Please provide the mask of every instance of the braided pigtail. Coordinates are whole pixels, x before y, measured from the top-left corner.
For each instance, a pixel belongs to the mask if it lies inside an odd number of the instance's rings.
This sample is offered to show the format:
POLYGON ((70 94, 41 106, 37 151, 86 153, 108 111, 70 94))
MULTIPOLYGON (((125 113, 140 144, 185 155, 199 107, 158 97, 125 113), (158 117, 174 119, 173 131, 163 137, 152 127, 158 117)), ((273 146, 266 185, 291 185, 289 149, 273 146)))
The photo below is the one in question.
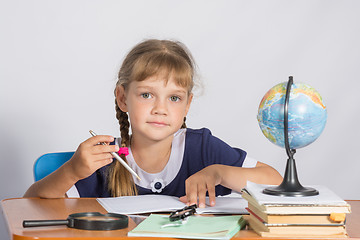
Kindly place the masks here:
POLYGON ((182 125, 181 128, 187 128, 186 123, 186 117, 184 117, 184 120, 182 125))
MULTIPOLYGON (((109 183, 108 187, 113 197, 137 195, 137 190, 132 176, 118 161, 114 161, 109 169, 109 173, 108 180, 109 183)), ((129 147, 130 143, 129 129, 129 125, 128 116, 126 112, 121 111, 115 100, 116 116, 118 120, 120 125, 121 139, 121 147, 129 147)), ((121 153, 120 157, 126 162, 127 162, 125 155, 121 153)))

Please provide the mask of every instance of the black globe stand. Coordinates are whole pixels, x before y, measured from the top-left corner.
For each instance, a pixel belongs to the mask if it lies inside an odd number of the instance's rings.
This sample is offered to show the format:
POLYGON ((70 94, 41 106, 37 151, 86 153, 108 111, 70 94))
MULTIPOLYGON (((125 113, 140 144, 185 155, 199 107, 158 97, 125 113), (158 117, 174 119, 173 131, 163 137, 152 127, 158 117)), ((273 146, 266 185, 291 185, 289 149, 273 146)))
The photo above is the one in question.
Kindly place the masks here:
POLYGON ((293 83, 293 78, 294 77, 290 76, 287 85, 284 108, 284 131, 285 147, 288 157, 285 173, 282 183, 278 186, 274 187, 269 187, 263 190, 263 193, 271 195, 295 197, 310 196, 318 195, 320 193, 316 189, 307 187, 303 187, 300 183, 298 179, 295 161, 293 157, 297 150, 293 149, 290 149, 290 146, 288 136, 288 109, 290 94, 291 87, 293 83))

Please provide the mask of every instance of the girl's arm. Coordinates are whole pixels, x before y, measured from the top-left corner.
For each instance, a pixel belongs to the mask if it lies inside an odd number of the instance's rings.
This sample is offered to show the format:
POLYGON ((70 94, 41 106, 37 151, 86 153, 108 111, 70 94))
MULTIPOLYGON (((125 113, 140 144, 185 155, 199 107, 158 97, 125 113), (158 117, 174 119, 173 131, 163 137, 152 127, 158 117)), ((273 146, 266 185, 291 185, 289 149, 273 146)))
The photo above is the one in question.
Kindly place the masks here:
POLYGON ((276 170, 268 165, 261 162, 258 162, 255 168, 246 168, 223 165, 217 164, 209 166, 189 177, 186 181, 186 196, 182 197, 181 200, 189 204, 195 204, 199 200, 199 207, 205 207, 205 202, 206 192, 208 192, 211 207, 215 205, 215 186, 221 184, 221 185, 236 191, 240 192, 242 188, 246 186, 246 182, 249 181, 261 184, 279 185, 282 181, 282 177, 276 170))
POLYGON ((120 148, 116 145, 98 145, 101 142, 111 143, 114 139, 112 136, 98 135, 87 140, 80 144, 78 148, 71 159, 54 172, 46 177, 32 184, 23 197, 60 198, 66 197, 66 192, 78 181, 91 175, 98 169, 112 162, 112 156, 109 152, 117 152, 120 148))
POLYGON ((266 164, 261 162, 257 162, 255 168, 243 168, 227 166, 223 165, 219 165, 216 167, 217 171, 221 178, 221 182, 220 184, 235 191, 240 192, 246 185, 247 181, 249 181, 260 184, 279 185, 283 179, 281 175, 272 167, 266 164))
POLYGON ((72 167, 70 163, 69 165, 70 160, 65 163, 58 169, 44 178, 32 184, 26 192, 23 197, 30 197, 53 198, 61 198, 65 197, 66 192, 79 180, 72 172, 72 167))

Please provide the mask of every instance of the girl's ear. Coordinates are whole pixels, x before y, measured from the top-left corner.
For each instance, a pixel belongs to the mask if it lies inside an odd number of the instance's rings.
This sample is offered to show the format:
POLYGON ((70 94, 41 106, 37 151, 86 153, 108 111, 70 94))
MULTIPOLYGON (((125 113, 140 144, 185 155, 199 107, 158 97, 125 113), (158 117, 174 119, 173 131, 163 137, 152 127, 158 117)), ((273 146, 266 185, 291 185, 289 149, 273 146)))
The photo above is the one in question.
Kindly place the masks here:
POLYGON ((126 97, 126 93, 124 87, 121 85, 116 87, 116 101, 118 105, 121 110, 121 111, 126 112, 127 112, 126 97))

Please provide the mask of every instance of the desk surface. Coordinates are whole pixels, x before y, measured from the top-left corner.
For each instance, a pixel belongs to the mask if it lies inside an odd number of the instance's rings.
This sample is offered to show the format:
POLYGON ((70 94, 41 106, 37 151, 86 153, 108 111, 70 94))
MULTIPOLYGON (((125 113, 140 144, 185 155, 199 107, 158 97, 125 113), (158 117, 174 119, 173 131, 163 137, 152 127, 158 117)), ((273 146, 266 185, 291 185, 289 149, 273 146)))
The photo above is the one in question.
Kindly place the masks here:
MULTIPOLYGON (((63 226, 40 227, 34 228, 22 228, 22 221, 32 219, 66 219, 69 214, 80 212, 97 212, 106 213, 105 209, 93 198, 65 199, 49 199, 27 198, 10 199, 2 200, 1 204, 3 215, 8 225, 8 230, 13 240, 24 239, 61 239, 65 238, 70 239, 92 239, 96 238, 109 239, 123 239, 127 238, 127 232, 136 227, 136 223, 129 218, 129 225, 126 229, 110 231, 90 231, 74 229, 63 226)), ((346 228, 351 239, 356 238, 360 238, 360 201, 348 201, 352 208, 352 213, 347 216, 346 228)), ((237 233, 233 239, 263 239, 251 230, 242 230, 237 233)), ((134 240, 139 238, 132 237, 134 240)))

